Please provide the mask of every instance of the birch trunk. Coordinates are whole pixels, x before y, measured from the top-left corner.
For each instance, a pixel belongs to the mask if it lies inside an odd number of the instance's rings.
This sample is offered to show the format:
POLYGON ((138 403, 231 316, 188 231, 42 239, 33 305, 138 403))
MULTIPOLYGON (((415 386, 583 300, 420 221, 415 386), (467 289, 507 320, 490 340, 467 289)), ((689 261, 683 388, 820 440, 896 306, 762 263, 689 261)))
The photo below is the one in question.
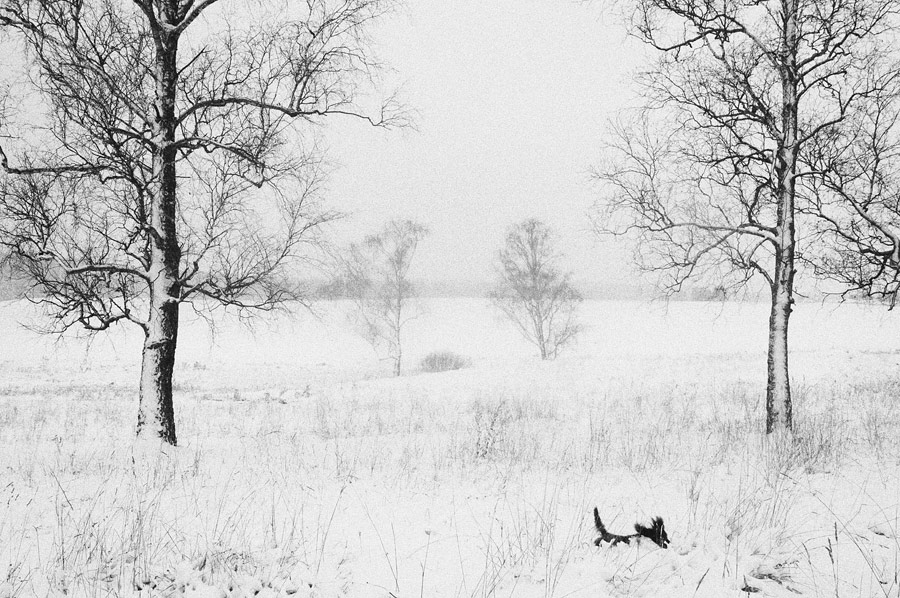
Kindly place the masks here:
POLYGON ((780 66, 782 91, 781 132, 782 136, 777 152, 775 165, 777 210, 775 271, 771 281, 772 302, 769 322, 768 365, 766 408, 766 433, 791 431, 792 427, 792 406, 788 362, 788 339, 789 321, 793 303, 793 282, 795 270, 795 206, 797 157, 799 152, 798 125, 798 82, 796 60, 798 39, 797 26, 798 0, 783 0, 783 61, 780 66))
MULTIPOLYGON (((181 251, 177 238, 176 217, 175 118, 177 36, 168 34, 163 27, 155 41, 157 53, 156 72, 156 104, 154 130, 153 167, 154 184, 149 209, 150 213, 149 250, 150 297, 149 316, 145 331, 139 394, 138 436, 157 436, 165 442, 173 445, 177 443, 174 416, 172 384, 178 333, 181 284, 179 274, 181 251)), ((171 8, 172 3, 167 3, 166 8, 171 8)))
POLYGON ((177 445, 177 439, 175 425, 172 386, 178 326, 178 303, 170 301, 151 306, 151 320, 148 325, 143 348, 139 396, 140 401, 137 428, 138 437, 156 437, 171 445, 177 445))
POLYGON ((792 268, 785 260, 781 259, 776 267, 776 277, 772 292, 772 299, 769 323, 768 348, 768 369, 766 407, 766 433, 790 430, 792 427, 792 405, 788 363, 788 334, 789 320, 792 308, 791 290, 793 277, 792 268))

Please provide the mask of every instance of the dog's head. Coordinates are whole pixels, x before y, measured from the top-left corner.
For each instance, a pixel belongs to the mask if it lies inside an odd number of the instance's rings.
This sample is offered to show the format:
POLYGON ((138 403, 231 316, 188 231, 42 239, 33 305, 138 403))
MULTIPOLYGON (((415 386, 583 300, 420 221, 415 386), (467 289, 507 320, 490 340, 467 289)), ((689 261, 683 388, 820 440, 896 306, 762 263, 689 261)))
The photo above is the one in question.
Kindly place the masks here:
POLYGON ((654 517, 649 528, 639 524, 635 524, 635 529, 638 534, 649 539, 662 548, 667 548, 669 543, 669 539, 665 529, 664 523, 662 517, 654 517))

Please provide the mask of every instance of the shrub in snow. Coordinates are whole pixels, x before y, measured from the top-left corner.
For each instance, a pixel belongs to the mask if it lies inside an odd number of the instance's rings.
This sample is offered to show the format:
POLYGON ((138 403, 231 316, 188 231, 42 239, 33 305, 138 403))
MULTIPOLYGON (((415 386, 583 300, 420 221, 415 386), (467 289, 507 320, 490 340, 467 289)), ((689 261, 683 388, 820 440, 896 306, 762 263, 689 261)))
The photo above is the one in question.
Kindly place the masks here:
POLYGON ((422 359, 420 363, 420 367, 423 372, 430 373, 442 372, 462 369, 470 366, 470 360, 453 352, 447 351, 437 351, 429 354, 422 359))

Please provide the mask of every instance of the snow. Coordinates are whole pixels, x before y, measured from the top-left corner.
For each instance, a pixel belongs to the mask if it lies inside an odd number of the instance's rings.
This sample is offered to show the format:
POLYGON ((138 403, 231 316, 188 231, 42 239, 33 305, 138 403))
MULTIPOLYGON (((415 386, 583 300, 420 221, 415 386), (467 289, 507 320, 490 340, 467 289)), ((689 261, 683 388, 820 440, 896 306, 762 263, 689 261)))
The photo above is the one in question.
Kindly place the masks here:
POLYGON ((320 304, 315 315, 300 311, 276 315, 248 327, 232 317, 217 317, 215 330, 185 309, 175 370, 179 448, 133 440, 141 340, 136 330, 120 329, 98 338, 38 336, 19 324, 40 321, 32 306, 13 301, 0 308, 0 597, 100 595, 223 597, 438 597, 773 596, 900 596, 900 402, 900 324, 895 315, 873 305, 799 304, 790 330, 798 435, 790 446, 773 445, 762 435, 767 307, 762 304, 587 302, 583 310, 584 332, 577 345, 547 364, 483 300, 427 300, 426 314, 412 323, 406 338, 404 376, 391 378, 389 364, 352 332, 343 303, 320 304), (672 546, 663 551, 650 542, 594 547, 591 511, 596 505, 611 531, 623 533, 657 515, 664 517, 672 546), (417 361, 434 350, 450 350, 472 360, 468 369, 436 374, 418 373, 417 361))

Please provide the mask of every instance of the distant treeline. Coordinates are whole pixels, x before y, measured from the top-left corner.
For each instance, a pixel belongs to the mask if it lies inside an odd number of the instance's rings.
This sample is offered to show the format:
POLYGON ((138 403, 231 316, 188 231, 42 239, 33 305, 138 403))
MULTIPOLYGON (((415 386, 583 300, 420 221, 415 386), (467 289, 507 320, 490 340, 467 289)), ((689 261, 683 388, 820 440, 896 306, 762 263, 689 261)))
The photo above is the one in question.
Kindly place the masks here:
MULTIPOLYGON (((426 280, 414 280, 419 296, 430 298, 488 298, 493 286, 489 281, 465 280, 426 280)), ((577 287, 586 299, 597 300, 627 300, 650 299, 658 296, 658 292, 650 286, 635 284, 607 284, 602 282, 576 281, 577 287)), ((693 287, 673 296, 669 299, 676 301, 756 300, 757 296, 724 296, 709 288, 693 287)), ((306 287, 316 289, 314 294, 317 299, 328 300, 349 298, 351 294, 344 281, 339 279, 325 282, 313 282, 306 287)))
MULTIPOLYGON (((441 298, 487 298, 492 290, 492 285, 489 281, 466 280, 426 280, 415 280, 414 283, 420 297, 441 298)), ((649 298, 653 296, 652 290, 636 285, 608 285, 601 283, 592 284, 581 281, 578 286, 585 298, 594 300, 631 299, 649 298)), ((323 282, 314 282, 306 286, 315 290, 315 298, 326 300, 347 298, 351 296, 350 290, 344 281, 340 279, 323 282)))
POLYGON ((0 266, 0 300, 7 300, 23 298, 28 286, 27 281, 15 276, 7 263, 0 266))
MULTIPOLYGON (((487 298, 491 288, 490 283, 482 281, 448 280, 420 280, 416 284, 422 298, 487 298)), ((610 284, 583 282, 578 284, 584 297, 591 300, 646 300, 659 297, 658 291, 647 285, 610 284)), ((750 302, 765 300, 762 290, 755 292, 747 290, 738 294, 729 294, 718 288, 707 286, 690 286, 669 297, 669 301, 750 302)), ((332 300, 348 298, 349 294, 341 280, 308 280, 302 286, 310 290, 312 297, 319 300, 332 300)), ((7 265, 0 268, 0 301, 22 299, 29 286, 28 281, 12 273, 7 265)), ((876 298, 871 298, 862 293, 847 295, 846 300, 869 303, 889 303, 876 298)), ((838 300, 836 296, 821 292, 807 293, 806 301, 838 300)))

